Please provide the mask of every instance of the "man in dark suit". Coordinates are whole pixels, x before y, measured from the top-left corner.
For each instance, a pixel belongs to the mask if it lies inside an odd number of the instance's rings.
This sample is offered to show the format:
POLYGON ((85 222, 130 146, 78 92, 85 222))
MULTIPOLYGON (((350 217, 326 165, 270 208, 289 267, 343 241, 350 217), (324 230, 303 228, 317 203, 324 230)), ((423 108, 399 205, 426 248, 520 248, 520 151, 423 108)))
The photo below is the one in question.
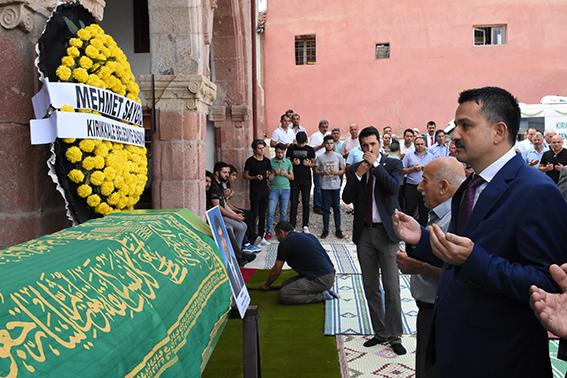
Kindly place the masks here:
POLYGON ((464 182, 455 194, 452 201, 452 217, 448 232, 444 233, 435 224, 426 230, 410 217, 400 212, 395 213, 393 219, 397 235, 408 244, 417 245, 412 256, 431 263, 444 262, 435 308, 435 356, 441 377, 551 377, 547 333, 540 325, 529 306, 529 287, 533 284, 550 292, 558 292, 558 287, 548 272, 549 264, 567 261, 567 205, 552 181, 526 165, 514 149, 514 141, 519 127, 520 111, 516 98, 501 88, 487 87, 465 91, 460 94, 455 119, 456 127, 452 137, 457 147, 457 159, 470 164, 475 173, 464 182))
POLYGON ((426 127, 427 132, 423 134, 424 142, 425 140, 425 145, 428 149, 432 147, 436 142, 435 135, 436 137, 436 123, 433 121, 428 121, 426 127))
POLYGON ((402 326, 398 268, 396 262, 396 254, 399 241, 394 232, 392 225, 392 213, 399 208, 398 194, 403 174, 401 161, 380 154, 380 138, 378 130, 373 127, 367 127, 360 132, 359 139, 361 148, 364 153, 362 161, 351 166, 347 172, 347 181, 342 198, 345 203, 354 205, 353 241, 357 246, 357 254, 361 266, 364 289, 375 334, 373 338, 365 342, 363 346, 370 347, 380 343, 389 342, 394 352, 399 355, 407 353, 401 342, 402 326), (381 275, 385 298, 383 298, 380 288, 379 274, 381 275))

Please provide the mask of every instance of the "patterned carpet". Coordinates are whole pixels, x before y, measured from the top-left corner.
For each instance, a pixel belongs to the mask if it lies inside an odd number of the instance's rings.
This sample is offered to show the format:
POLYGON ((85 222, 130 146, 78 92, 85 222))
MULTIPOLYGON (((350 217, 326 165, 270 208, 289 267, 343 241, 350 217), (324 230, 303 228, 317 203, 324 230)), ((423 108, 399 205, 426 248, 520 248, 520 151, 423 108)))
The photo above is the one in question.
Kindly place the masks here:
POLYGON ((343 360, 346 364, 346 367, 343 366, 343 371, 348 371, 347 377, 355 378, 359 377, 410 378, 415 376, 415 352, 416 342, 414 336, 407 335, 402 336, 402 343, 409 353, 401 356, 396 355, 391 349, 389 345, 379 345, 369 348, 364 347, 363 344, 371 336, 358 336, 348 335, 342 336, 340 335, 336 337, 343 340, 338 342, 340 343, 344 352, 343 360))
MULTIPOLYGON (((379 345, 376 347, 366 348, 362 345, 370 336, 337 335, 337 343, 342 351, 342 354, 339 358, 342 364, 343 378, 349 377, 353 378, 366 377, 411 378, 415 377, 415 335, 408 336, 404 335, 401 341, 408 351, 407 355, 398 356, 386 345, 379 345)), ((553 370, 553 378, 564 378, 567 371, 567 362, 556 359, 558 340, 549 340, 550 354, 553 370)))
MULTIPOLYGON (((325 308, 325 335, 335 335, 339 334, 350 335, 370 335, 374 334, 370 320, 367 303, 364 294, 361 275, 337 275, 335 280, 334 291, 338 293, 340 298, 339 300, 326 301, 325 308)), ((404 275, 400 274, 400 292, 402 308, 402 318, 404 334, 414 334, 416 327, 417 307, 414 300, 411 296, 409 282, 409 275, 404 275)))
MULTIPOLYGON (((337 274, 360 274, 360 268, 356 254, 356 247, 351 243, 321 243, 327 252, 336 270, 337 274)), ((262 251, 256 254, 256 259, 250 263, 246 265, 246 268, 261 269, 271 269, 275 262, 277 254, 278 243, 272 243, 268 246, 262 247, 262 251)), ((288 265, 284 263, 284 269, 291 269, 288 265)))
POLYGON ((553 377, 556 378, 564 378, 567 371, 567 362, 560 360, 556 358, 559 340, 550 340, 549 342, 550 358, 552 363, 553 377))

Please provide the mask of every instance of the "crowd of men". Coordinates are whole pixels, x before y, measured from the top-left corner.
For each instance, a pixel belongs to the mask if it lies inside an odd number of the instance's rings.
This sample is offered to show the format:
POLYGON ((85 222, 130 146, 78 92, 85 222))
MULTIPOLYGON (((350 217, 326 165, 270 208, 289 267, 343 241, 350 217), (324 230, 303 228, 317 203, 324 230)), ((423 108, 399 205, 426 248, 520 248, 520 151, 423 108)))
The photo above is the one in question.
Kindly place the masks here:
POLYGON ((558 189, 567 178, 567 155, 560 135, 528 128, 521 142, 517 142, 520 114, 517 100, 503 88, 485 87, 460 93, 451 143, 433 121, 427 122, 425 135, 414 129, 405 129, 400 140, 387 125, 381 133, 372 125, 359 132, 356 124, 349 125, 349 136, 343 143, 339 128, 329 129, 329 121, 321 120, 315 133, 308 137, 299 115, 290 110, 283 116, 269 143, 275 150, 275 157, 269 160, 265 155, 266 143, 259 139, 252 143, 253 155, 245 162, 243 178, 250 181, 250 210, 245 223, 246 212, 230 205, 230 166, 219 161, 216 165, 207 205, 229 207, 224 212, 235 244, 244 248, 249 242, 266 243, 271 237, 275 213, 279 206, 279 220, 275 232, 280 243, 277 262, 262 288, 267 289, 278 276, 284 262, 288 261, 299 275, 282 287, 281 303, 308 303, 334 298, 331 286, 334 270, 317 240, 309 233, 310 193, 313 185, 313 213, 323 215, 323 229, 320 239, 328 236, 332 208, 336 237, 342 238, 339 202, 343 183, 342 201, 354 207, 353 241, 356 245, 365 294, 375 335, 363 344, 368 347, 387 342, 396 354, 407 353, 401 342, 402 327, 398 269, 412 275, 411 291, 418 305, 416 377, 476 377, 480 376, 551 377, 546 327, 567 338, 567 311, 557 304, 567 303, 567 265, 559 266, 567 261, 567 204, 558 189), (313 245, 309 261, 317 261, 317 269, 301 257, 305 250, 301 245, 313 245), (296 228, 298 203, 302 200, 302 227, 296 228), (523 207, 527 203, 547 212, 532 211, 523 207), (291 205, 289 220, 286 215, 289 201, 291 205))

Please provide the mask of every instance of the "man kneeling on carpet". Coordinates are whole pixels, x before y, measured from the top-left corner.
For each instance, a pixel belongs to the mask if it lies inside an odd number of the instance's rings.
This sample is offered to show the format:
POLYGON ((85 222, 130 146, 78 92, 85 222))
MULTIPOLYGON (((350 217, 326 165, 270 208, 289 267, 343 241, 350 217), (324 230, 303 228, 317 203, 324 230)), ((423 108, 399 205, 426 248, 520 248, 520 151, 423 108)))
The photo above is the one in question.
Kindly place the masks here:
POLYGON ((298 275, 283 282, 279 294, 279 303, 284 304, 306 304, 339 298, 331 289, 335 278, 335 269, 327 253, 314 235, 307 233, 296 233, 289 222, 283 221, 276 224, 274 231, 279 242, 276 261, 270 272, 266 281, 259 288, 268 291, 271 285, 279 276, 285 261, 298 275))

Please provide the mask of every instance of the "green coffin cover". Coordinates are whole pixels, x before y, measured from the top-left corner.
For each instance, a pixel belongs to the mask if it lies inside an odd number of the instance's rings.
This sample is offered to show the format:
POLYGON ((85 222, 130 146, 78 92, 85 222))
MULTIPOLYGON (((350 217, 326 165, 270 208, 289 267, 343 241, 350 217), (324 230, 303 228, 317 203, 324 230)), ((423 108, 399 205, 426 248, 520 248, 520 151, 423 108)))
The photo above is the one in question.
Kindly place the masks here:
POLYGON ((98 219, 0 251, 0 377, 120 377, 194 377, 200 375, 226 323, 230 306, 230 288, 222 258, 206 224, 187 210, 158 210, 121 213, 98 219))

